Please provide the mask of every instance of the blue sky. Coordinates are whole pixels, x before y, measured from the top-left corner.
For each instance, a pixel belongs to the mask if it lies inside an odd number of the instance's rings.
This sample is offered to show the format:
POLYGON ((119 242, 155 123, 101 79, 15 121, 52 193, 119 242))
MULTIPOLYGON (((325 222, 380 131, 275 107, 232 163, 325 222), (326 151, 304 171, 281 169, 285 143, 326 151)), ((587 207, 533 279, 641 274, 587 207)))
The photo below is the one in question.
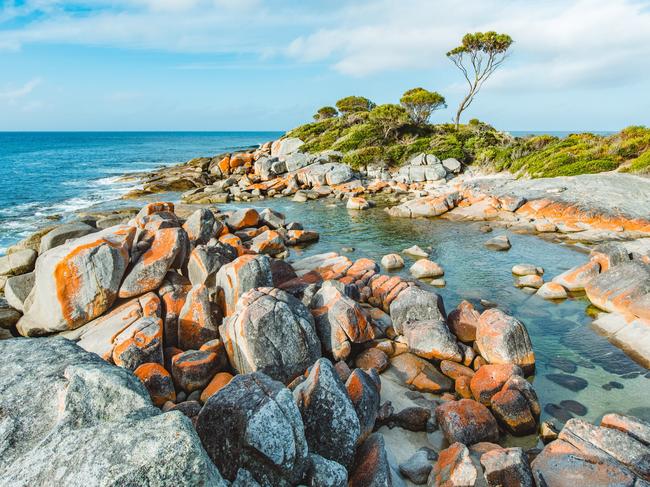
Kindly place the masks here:
POLYGON ((512 53, 501 70, 489 81, 467 114, 508 130, 616 130, 631 124, 650 125, 650 0, 358 0, 289 1, 273 0, 0 0, 0 130, 285 130, 309 120, 315 109, 350 94, 364 95, 379 103, 396 102, 404 90, 417 86, 439 91, 447 98, 449 109, 435 114, 434 121, 449 121, 465 89, 460 74, 444 55, 467 31, 492 30, 510 33, 515 40, 512 53))

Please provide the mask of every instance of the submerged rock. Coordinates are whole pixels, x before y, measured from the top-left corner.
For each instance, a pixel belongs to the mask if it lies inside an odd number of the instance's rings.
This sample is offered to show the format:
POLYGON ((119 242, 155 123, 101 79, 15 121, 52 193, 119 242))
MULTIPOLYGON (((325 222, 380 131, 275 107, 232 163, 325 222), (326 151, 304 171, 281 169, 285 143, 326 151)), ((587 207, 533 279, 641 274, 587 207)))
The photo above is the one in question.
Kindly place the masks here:
POLYGON ((2 342, 0 388, 3 392, 3 438, 12 440, 0 442, 0 486, 65 485, 227 485, 201 446, 190 420, 178 412, 164 414, 152 405, 148 392, 136 377, 126 370, 112 366, 94 354, 86 352, 68 340, 53 338, 49 339, 17 339, 2 342))

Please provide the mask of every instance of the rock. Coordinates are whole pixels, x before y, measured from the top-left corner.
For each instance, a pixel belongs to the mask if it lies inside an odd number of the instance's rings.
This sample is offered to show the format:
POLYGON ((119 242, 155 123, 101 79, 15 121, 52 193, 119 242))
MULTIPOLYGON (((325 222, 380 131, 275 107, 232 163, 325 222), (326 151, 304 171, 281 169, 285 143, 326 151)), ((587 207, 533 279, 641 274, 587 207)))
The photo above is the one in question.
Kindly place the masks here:
POLYGON ((601 309, 611 312, 629 313, 628 308, 631 302, 641 298, 650 293, 650 265, 633 261, 616 265, 589 281, 585 286, 585 291, 591 303, 601 309))
POLYGON ((431 409, 427 407, 414 406, 405 408, 396 413, 392 414, 389 419, 389 423, 406 430, 417 432, 426 430, 432 415, 431 409))
POLYGON ((358 210, 365 210, 370 208, 370 203, 361 197, 352 197, 347 200, 346 207, 347 209, 358 210))
POLYGON ((221 315, 220 311, 214 304, 210 302, 208 289, 203 285, 197 285, 192 287, 188 293, 183 306, 178 316, 178 345, 182 350, 196 349, 200 348, 206 342, 219 337, 219 325, 221 321, 221 315))
POLYGON ((534 275, 543 275, 544 271, 541 267, 535 266, 531 264, 518 264, 512 267, 512 273, 519 276, 534 275))
POLYGON ((454 337, 443 320, 429 320, 427 321, 420 321, 404 325, 403 330, 404 337, 409 347, 409 351, 419 356, 427 359, 450 360, 456 362, 462 362, 463 357, 454 337))
POLYGON ((393 485, 391 474, 391 470, 385 448, 385 444, 384 437, 379 433, 373 433, 359 447, 354 458, 354 464, 352 468, 348 485, 350 487, 377 487, 384 486, 389 487, 393 485))
POLYGON ((537 428, 536 420, 529 408, 528 403, 522 394, 516 390, 512 389, 508 389, 497 392, 491 399, 491 409, 496 419, 514 436, 523 436, 534 433, 537 428))
POLYGON ((22 312, 24 311, 24 304, 29 294, 33 288, 35 280, 35 275, 33 271, 20 275, 9 277, 5 285, 4 292, 7 303, 14 308, 22 312))
POLYGON ((160 407, 168 401, 176 401, 176 395, 171 374, 159 363, 146 363, 137 367, 134 371, 134 375, 139 378, 148 391, 152 401, 155 406, 160 407))
POLYGON ((220 372, 215 375, 201 393, 200 400, 204 403, 213 395, 230 383, 234 376, 227 372, 220 372))
POLYGON ((150 247, 134 260, 120 287, 119 297, 124 298, 134 297, 159 288, 168 272, 179 255, 186 255, 188 247, 187 235, 182 228, 162 228, 153 233, 153 240, 150 247))
POLYGON ((423 250, 418 246, 414 245, 411 247, 403 250, 403 254, 404 253, 411 256, 419 258, 428 258, 428 253, 423 250))
POLYGON ((515 280, 515 286, 519 288, 529 288, 538 289, 543 286, 544 282, 542 277, 538 275, 527 275, 519 277, 515 280))
POLYGON ((601 422, 601 426, 618 430, 624 432, 624 433, 647 446, 650 446, 650 424, 635 417, 631 416, 625 416, 614 413, 603 415, 601 422))
POLYGON ((630 257, 626 248, 623 244, 615 242, 608 242, 606 243, 600 244, 593 248, 590 253, 590 261, 598 263, 602 273, 620 264, 630 262, 630 257))
POLYGON ((223 224, 215 218, 213 213, 206 208, 200 208, 190 215, 182 227, 188 235, 190 243, 194 246, 207 244, 210 239, 217 236, 223 228, 223 224))
POLYGON ((118 366, 133 370, 145 363, 163 363, 163 350, 162 321, 159 317, 146 316, 139 319, 119 333, 113 340, 114 346, 112 354, 112 360, 118 366))
POLYGON ((192 288, 191 282, 176 272, 172 271, 167 273, 161 286, 158 290, 162 307, 163 323, 163 333, 165 346, 178 346, 178 318, 186 301, 187 295, 192 288))
POLYGON ((523 449, 519 448, 498 448, 484 453, 480 458, 481 465, 483 466, 485 478, 489 487, 513 486, 528 487, 534 487, 535 485, 530 467, 523 449))
POLYGON ((493 238, 485 242, 484 246, 485 245, 488 249, 498 251, 506 251, 511 248, 511 244, 507 236, 502 235, 493 238))
POLYGON ((511 377, 516 375, 520 376, 524 374, 519 366, 511 364, 487 364, 480 367, 471 379, 470 386, 474 398, 485 406, 490 406, 492 397, 501 390, 511 377))
POLYGON ((381 266, 388 270, 395 270, 404 267, 404 262, 402 258, 399 254, 388 254, 383 256, 381 260, 381 266))
POLYGON ((444 275, 444 270, 436 263, 426 259, 419 259, 410 267, 410 272, 416 279, 431 278, 436 278, 444 275))
POLYGON ((380 380, 378 374, 374 371, 367 373, 358 368, 353 370, 346 382, 346 388, 358 417, 360 426, 360 432, 358 442, 362 441, 372 433, 378 413, 380 404, 380 380))
POLYGON ((469 343, 474 341, 476 338, 476 330, 480 317, 480 313, 476 311, 473 305, 467 301, 463 301, 448 316, 447 324, 450 330, 460 341, 469 343))
POLYGON ((275 256, 286 251, 286 249, 283 238, 281 237, 279 233, 273 230, 268 230, 253 238, 251 241, 250 249, 257 253, 275 256))
POLYGON ((422 485, 426 483, 433 466, 433 462, 438 459, 438 455, 435 451, 423 446, 417 451, 407 460, 399 465, 399 470, 401 474, 417 485, 422 485))
POLYGON ((286 238, 285 243, 290 246, 300 245, 309 243, 314 242, 319 240, 319 236, 318 232, 313 231, 295 230, 288 230, 286 238))
POLYGON ((303 420, 305 433, 310 452, 316 453, 326 458, 337 462, 349 468, 353 460, 356 444, 361 432, 358 416, 344 386, 330 361, 324 358, 318 360, 311 368, 305 381, 298 385, 293 392, 294 398, 303 420))
POLYGON ((547 282, 542 285, 538 290, 536 294, 540 297, 544 299, 550 300, 565 299, 568 297, 566 290, 563 286, 554 282, 547 282))
POLYGON ((414 389, 424 392, 440 393, 452 390, 453 384, 451 380, 440 372, 429 362, 411 353, 403 353, 399 355, 391 358, 391 367, 384 373, 392 373, 402 383, 414 389))
POLYGON ((299 410, 292 400, 291 391, 262 373, 256 372, 251 374, 238 375, 227 385, 208 399, 197 418, 196 429, 206 451, 227 479, 234 480, 239 469, 247 469, 260 485, 288 486, 298 484, 302 479, 309 465, 308 451, 299 410))
POLYGON ((104 313, 114 302, 129 259, 129 252, 135 233, 135 228, 127 226, 111 227, 111 228, 77 239, 70 243, 61 245, 40 256, 36 264, 35 277, 35 284, 25 304, 25 314, 17 324, 18 330, 23 336, 32 336, 77 328, 104 313))
POLYGON ((390 304, 390 316, 393 322, 393 327, 397 333, 402 333, 404 325, 409 322, 422 321, 446 321, 446 316, 442 299, 437 293, 427 291, 414 287, 408 287, 401 292, 390 304))
POLYGON ((255 209, 249 208, 246 208, 237 210, 230 215, 227 219, 227 226, 233 231, 241 230, 245 228, 256 227, 259 225, 260 217, 259 213, 255 209))
POLYGON ((452 173, 456 173, 460 172, 461 168, 461 164, 457 159, 451 158, 447 158, 442 161, 442 164, 446 171, 452 173))
POLYGON ((454 380, 456 380, 461 377, 465 377, 471 379, 475 375, 475 371, 465 366, 455 362, 447 360, 442 360, 440 363, 440 368, 441 372, 454 380))
POLYGON ((237 250, 230 245, 220 242, 209 245, 198 245, 192 251, 189 258, 187 266, 187 274, 193 286, 204 284, 210 291, 215 292, 216 288, 216 275, 222 266, 233 261, 237 258, 237 250))
POLYGON ((325 351, 332 354, 335 360, 345 360, 350 354, 352 343, 363 343, 374 339, 374 333, 371 325, 361 307, 353 300, 341 293, 330 281, 326 281, 321 288, 314 296, 312 300, 312 314, 314 318, 318 335, 325 351))
POLYGON ((553 422, 545 421, 541 424, 539 434, 540 438, 545 445, 557 439, 559 431, 555 427, 552 423, 553 422))
POLYGON ((305 143, 298 138, 293 137, 289 137, 274 141, 271 146, 271 158, 277 157, 281 159, 285 157, 286 155, 294 153, 305 143))
POLYGON ((447 487, 473 487, 476 483, 479 477, 479 473, 476 467, 471 460, 468 448, 463 444, 457 442, 440 452, 438 460, 431 470, 428 482, 428 486, 447 487))
POLYGON ((268 256, 264 255, 242 255, 232 262, 221 267, 217 274, 216 280, 217 290, 217 301, 224 315, 228 316, 233 313, 238 300, 244 293, 251 289, 259 287, 271 287, 273 283, 270 260, 268 256))
POLYGON ((296 153, 289 154, 284 157, 287 172, 294 172, 299 170, 308 166, 312 163, 313 159, 309 154, 296 152, 296 153))
POLYGON ((196 350, 190 350, 174 355, 172 359, 172 376, 177 387, 188 393, 201 390, 206 387, 214 376, 218 371, 218 359, 217 354, 211 352, 196 350))
POLYGON ((30 272, 34 269, 34 265, 38 254, 33 249, 25 249, 23 250, 19 250, 10 254, 0 257, 0 275, 5 276, 16 276, 30 272))
POLYGON ((220 331, 231 365, 240 373, 260 371, 274 379, 284 383, 288 383, 303 372, 321 356, 321 345, 314 325, 314 321, 308 310, 298 299, 279 289, 266 287, 253 289, 244 293, 238 302, 234 313, 225 319, 220 331))
POLYGON ((495 419, 487 408, 480 403, 469 399, 462 399, 458 401, 448 401, 438 406, 435 411, 435 415, 437 422, 445 437, 449 443, 459 442, 468 445, 483 441, 496 442, 499 435, 497 423, 495 419))
POLYGON ((355 359, 355 366, 362 369, 374 369, 379 373, 380 373, 387 369, 390 364, 387 354, 378 348, 369 348, 359 353, 355 359))
POLYGON ((562 285, 565 288, 570 291, 578 291, 583 290, 586 285, 600 273, 600 264, 594 261, 587 261, 589 262, 573 268, 553 278, 552 282, 562 285))
POLYGON ((310 453, 309 457, 310 465, 307 477, 307 483, 308 487, 346 487, 348 478, 347 470, 340 464, 322 457, 316 454, 310 453))
POLYGON ((568 410, 577 415, 582 416, 586 415, 588 411, 587 407, 577 401, 573 400, 564 400, 560 402, 560 406, 568 410))
POLYGON ((0 329, 4 330, 8 330, 14 326, 18 322, 22 315, 19 311, 15 309, 8 304, 7 300, 0 296, 0 329))
POLYGON ((489 309, 482 313, 478 324, 476 336, 476 344, 482 356, 491 364, 515 364, 520 366, 526 374, 532 373, 535 365, 535 357, 527 330, 524 324, 515 318, 497 309, 489 309))
POLYGON ((574 392, 576 392, 586 388, 589 383, 584 379, 579 377, 566 374, 547 374, 545 377, 553 382, 574 392))
POLYGON ((82 222, 59 225, 50 231, 41 238, 38 254, 41 255, 47 251, 63 244, 70 240, 76 239, 90 234, 96 232, 96 229, 82 222))
POLYGON ((3 392, 3 439, 11 438, 10 442, 1 442, 0 484, 9 486, 66 485, 202 485, 227 486, 201 446, 190 420, 179 413, 163 413, 152 405, 147 390, 133 374, 109 364, 96 355, 86 352, 72 342, 59 338, 43 339, 20 339, 4 341, 2 346, 0 388, 3 392))

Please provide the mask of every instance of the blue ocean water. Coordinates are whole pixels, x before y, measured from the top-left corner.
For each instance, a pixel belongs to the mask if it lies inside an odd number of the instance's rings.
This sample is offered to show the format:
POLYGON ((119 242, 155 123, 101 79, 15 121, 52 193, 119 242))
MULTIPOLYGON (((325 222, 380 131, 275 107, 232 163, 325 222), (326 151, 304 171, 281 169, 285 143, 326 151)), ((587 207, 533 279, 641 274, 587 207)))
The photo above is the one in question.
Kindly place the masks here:
POLYGON ((0 256, 4 249, 48 222, 48 218, 59 215, 64 218, 72 212, 101 203, 115 200, 134 187, 132 183, 118 183, 115 179, 126 173, 150 170, 160 166, 178 163, 200 156, 208 156, 256 145, 279 137, 282 132, 108 132, 104 133, 92 132, 46 132, 40 133, 0 132, 0 256))

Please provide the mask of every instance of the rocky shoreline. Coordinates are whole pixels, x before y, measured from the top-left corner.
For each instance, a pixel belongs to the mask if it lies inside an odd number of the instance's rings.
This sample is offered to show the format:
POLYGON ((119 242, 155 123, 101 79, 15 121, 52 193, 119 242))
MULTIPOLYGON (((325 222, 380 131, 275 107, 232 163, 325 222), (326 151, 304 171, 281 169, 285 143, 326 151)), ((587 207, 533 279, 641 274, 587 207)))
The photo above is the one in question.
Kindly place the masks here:
MULTIPOLYGON (((393 175, 384 168, 367 168, 358 172, 338 162, 336 153, 313 155, 299 153, 300 140, 282 139, 252 152, 196 160, 143 176, 143 190, 131 196, 183 190, 182 202, 209 208, 161 202, 149 203, 140 210, 82 216, 79 222, 62 225, 21 242, 0 259, 4 299, 0 307, 3 338, 1 348, 0 485, 159 485, 308 486, 643 485, 650 481, 650 425, 632 417, 608 414, 597 425, 571 418, 560 431, 540 420, 541 406, 529 379, 535 371, 535 355, 525 324, 490 304, 478 310, 466 300, 448 313, 440 295, 419 285, 417 281, 381 272, 404 265, 399 254, 386 255, 379 263, 331 252, 286 262, 289 249, 317 242, 319 235, 269 208, 222 212, 212 205, 229 201, 257 201, 271 197, 292 197, 296 202, 328 197, 344 200, 352 212, 381 204, 394 217, 425 216, 484 222, 486 233, 497 226, 593 245, 588 262, 546 283, 536 265, 514 266, 520 288, 554 299, 583 289, 590 301, 605 312, 594 322, 643 359, 650 360, 650 261, 644 239, 650 236, 650 225, 642 213, 631 211, 622 189, 619 209, 591 205, 590 194, 603 180, 536 182, 474 177, 457 162, 418 155, 393 175), (401 443, 412 434, 423 436, 422 448, 402 458, 401 443), (505 447, 505 438, 532 436, 541 448, 505 447)), ((440 276, 440 268, 424 254, 410 270, 415 278, 440 276)), ((504 251, 508 243, 498 239, 488 245, 504 251)), ((635 177, 640 199, 647 180, 635 177)))

